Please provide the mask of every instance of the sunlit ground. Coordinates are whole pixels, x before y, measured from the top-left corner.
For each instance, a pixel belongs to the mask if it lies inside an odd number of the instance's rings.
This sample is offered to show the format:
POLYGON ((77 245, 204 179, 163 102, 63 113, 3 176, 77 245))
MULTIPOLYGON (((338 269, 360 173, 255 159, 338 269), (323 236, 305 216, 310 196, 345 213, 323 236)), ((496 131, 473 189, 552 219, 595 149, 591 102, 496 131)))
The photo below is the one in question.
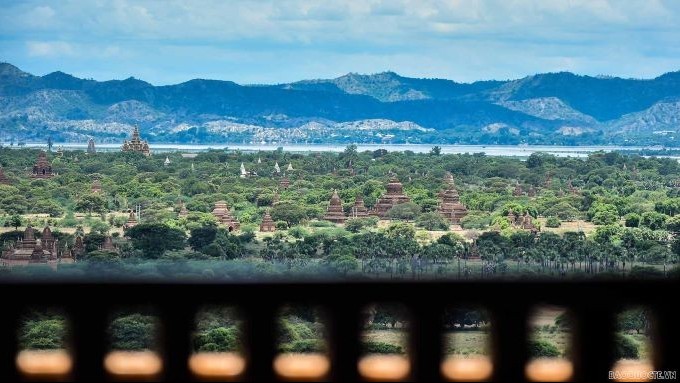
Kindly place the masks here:
POLYGON ((621 359, 615 363, 612 369, 616 377, 615 381, 628 382, 639 382, 650 381, 648 374, 649 372, 654 370, 653 364, 647 360, 639 359, 641 360, 629 359, 621 359))
POLYGON ((375 354, 362 357, 358 363, 358 370, 361 376, 366 380, 379 381, 397 381, 406 379, 409 375, 410 371, 410 361, 406 356, 398 355, 390 355, 375 354))
POLYGON ((288 380, 323 380, 328 374, 330 370, 330 360, 325 354, 317 353, 284 353, 277 356, 274 361, 274 369, 276 373, 280 378, 288 380))
POLYGON ((447 379, 453 381, 485 381, 490 380, 493 372, 493 365, 491 359, 486 356, 474 356, 470 357, 458 356, 448 356, 442 363, 441 368, 442 375, 447 379))
POLYGON ((536 358, 527 363, 525 370, 525 374, 528 380, 533 381, 560 382, 569 381, 573 375, 573 365, 571 361, 563 358, 536 358))
POLYGON ((71 371, 72 367, 72 360, 70 354, 65 350, 26 350, 19 352, 16 358, 16 365, 19 371, 25 376, 31 378, 48 378, 57 380, 67 378, 71 371))
POLYGON ((213 353, 201 352, 191 356, 189 360, 189 368, 196 377, 210 380, 214 379, 225 380, 231 380, 236 379, 242 375, 245 369, 246 361, 244 357, 237 353, 225 352, 217 352, 213 353))
POLYGON ((157 377, 161 373, 163 365, 161 358, 157 353, 150 351, 114 351, 107 354, 104 361, 105 368, 108 373, 115 377, 127 379, 129 378, 144 379, 149 379, 157 377))

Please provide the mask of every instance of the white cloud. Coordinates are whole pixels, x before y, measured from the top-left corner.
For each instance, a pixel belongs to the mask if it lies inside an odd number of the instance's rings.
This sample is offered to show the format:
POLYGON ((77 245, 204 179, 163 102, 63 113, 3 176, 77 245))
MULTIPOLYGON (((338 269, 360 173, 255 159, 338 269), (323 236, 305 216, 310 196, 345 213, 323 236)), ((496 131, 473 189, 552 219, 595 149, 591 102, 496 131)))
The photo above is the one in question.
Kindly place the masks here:
POLYGON ((61 41, 53 41, 49 42, 45 41, 28 41, 26 45, 29 56, 40 57, 71 56, 75 54, 75 49, 71 44, 61 41))
POLYGON ((230 0, 105 1, 71 0, 56 2, 30 0, 10 3, 0 9, 0 57, 20 65, 22 59, 45 58, 44 70, 69 70, 68 65, 83 71, 90 66, 92 73, 116 73, 115 65, 120 65, 120 77, 150 73, 160 83, 223 72, 221 77, 245 82, 288 81, 293 75, 307 78, 327 76, 338 71, 378 71, 390 69, 416 76, 447 77, 467 81, 478 79, 517 77, 542 71, 573 70, 588 74, 607 73, 626 76, 651 76, 680 67, 680 1, 662 0, 410 0, 230 0))

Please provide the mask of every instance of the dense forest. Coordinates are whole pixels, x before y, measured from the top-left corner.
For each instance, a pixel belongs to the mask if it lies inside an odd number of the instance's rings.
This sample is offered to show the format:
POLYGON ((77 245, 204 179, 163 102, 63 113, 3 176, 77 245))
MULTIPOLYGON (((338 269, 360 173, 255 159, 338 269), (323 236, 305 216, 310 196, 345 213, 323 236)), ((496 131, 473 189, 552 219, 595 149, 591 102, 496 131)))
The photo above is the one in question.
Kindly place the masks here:
POLYGON ((56 176, 44 180, 29 177, 38 150, 0 148, 0 162, 8 184, 0 184, 0 242, 6 252, 23 234, 22 228, 30 224, 38 230, 49 224, 62 253, 73 248, 76 236, 83 238, 84 250, 73 264, 60 264, 58 268, 31 266, 0 269, 4 275, 87 276, 97 271, 128 278, 230 278, 322 276, 329 278, 404 278, 569 277, 590 275, 648 277, 667 276, 678 260, 680 221, 680 171, 677 160, 599 152, 585 159, 556 157, 537 153, 524 160, 482 155, 445 155, 435 146, 429 154, 383 151, 359 152, 351 145, 342 153, 243 152, 219 149, 190 156, 180 152, 147 156, 130 152, 86 154, 80 150, 46 154, 56 176), (322 220, 333 191, 337 190, 347 214, 359 194, 369 209, 374 205, 392 176, 400 180, 411 202, 397 205, 388 212, 389 221, 371 218, 349 219, 343 226, 322 220), (451 173, 468 213, 459 227, 451 225, 437 213, 438 195, 445 187, 445 173, 451 173), (230 232, 211 215, 215 201, 226 201, 232 214, 240 223, 240 230, 230 232), (531 216, 537 232, 514 227, 508 220, 508 214, 531 216), (259 232, 259 225, 268 210, 277 230, 272 233, 259 232), (123 231, 130 209, 139 210, 139 225, 123 231), (101 248, 108 236, 112 238, 114 249, 101 248), (100 181, 102 192, 93 192, 93 182, 100 181), (282 179, 290 180, 290 187, 281 187, 282 179), (241 178, 241 163, 248 173, 241 178), (177 214, 184 207, 188 214, 177 214))

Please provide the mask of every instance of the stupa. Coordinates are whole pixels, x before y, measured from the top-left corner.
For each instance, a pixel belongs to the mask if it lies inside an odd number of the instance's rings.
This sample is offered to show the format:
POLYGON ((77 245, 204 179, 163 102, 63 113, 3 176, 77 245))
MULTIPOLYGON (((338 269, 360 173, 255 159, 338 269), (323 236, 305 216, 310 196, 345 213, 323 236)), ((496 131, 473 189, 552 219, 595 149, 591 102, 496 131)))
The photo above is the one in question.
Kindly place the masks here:
POLYGON ((87 154, 96 154, 95 142, 94 142, 93 138, 90 138, 88 141, 87 154))
POLYGON ((260 226, 260 231, 263 232, 274 232, 275 230, 275 225, 268 210, 267 210, 264 215, 260 226))
POLYGON ((143 154, 146 156, 150 156, 151 152, 147 141, 141 140, 139 130, 136 126, 133 131, 132 136, 130 140, 125 140, 121 148, 122 151, 131 152, 138 152, 143 154))
POLYGON ((398 204, 410 202, 410 198, 403 194, 403 186, 396 177, 392 177, 387 185, 387 193, 380 197, 370 214, 382 218, 386 217, 388 211, 393 207, 398 204))
POLYGON ((453 175, 451 173, 447 173, 445 177, 445 181, 447 184, 447 188, 439 194, 440 200, 438 211, 445 218, 454 224, 460 224, 462 218, 468 214, 467 209, 463 204, 461 204, 458 192, 455 186, 453 175))
POLYGON ((48 161, 45 151, 40 151, 36 164, 33 166, 31 178, 39 178, 41 179, 50 178, 54 176, 51 165, 48 161))
POLYGON ((123 226, 124 229, 128 229, 133 227, 137 225, 138 223, 135 213, 133 210, 130 210, 129 214, 128 219, 124 225, 123 226))
POLYGON ((224 201, 219 201, 214 204, 214 208, 212 212, 219 224, 227 225, 229 231, 234 231, 240 229, 240 225, 239 221, 234 218, 231 214, 228 207, 227 203, 224 201))
POLYGON ((335 190, 330 200, 329 207, 328 205, 327 211, 323 218, 325 220, 340 224, 345 222, 346 218, 343 211, 342 202, 338 195, 337 190, 335 190))
POLYGON ((91 187, 91 192, 94 194, 101 194, 102 192, 102 185, 100 180, 94 180, 91 187))
POLYGON ((369 216, 368 211, 364 204, 363 196, 359 193, 355 196, 355 200, 354 204, 351 209, 350 216, 352 218, 364 218, 369 216))

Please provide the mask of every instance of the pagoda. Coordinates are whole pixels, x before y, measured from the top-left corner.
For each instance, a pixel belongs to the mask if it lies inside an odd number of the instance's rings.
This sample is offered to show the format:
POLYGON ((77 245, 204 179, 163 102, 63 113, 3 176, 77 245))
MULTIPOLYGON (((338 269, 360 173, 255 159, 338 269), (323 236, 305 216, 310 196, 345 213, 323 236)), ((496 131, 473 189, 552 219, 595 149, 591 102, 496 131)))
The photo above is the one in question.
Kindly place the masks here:
POLYGON ((178 215, 180 217, 187 217, 188 215, 188 211, 185 204, 182 201, 178 215))
POLYGON ((439 194, 440 200, 438 210, 441 215, 452 223, 455 224, 460 224, 462 218, 468 214, 467 208, 462 204, 460 202, 459 194, 455 186, 453 175, 451 173, 447 173, 445 177, 445 181, 448 187, 439 194))
POLYGON ((227 226, 229 231, 234 231, 240 229, 240 225, 239 221, 234 218, 231 214, 228 207, 227 203, 224 201, 219 201, 214 204, 214 208, 212 212, 219 224, 223 224, 227 226))
POLYGON ((36 164, 33 166, 31 178, 38 178, 43 179, 50 178, 54 176, 51 165, 48 161, 45 151, 40 151, 36 164))
POLYGON ((1 165, 0 168, 0 184, 5 185, 10 185, 11 183, 11 182, 4 173, 3 167, 1 165))
POLYGON ((124 229, 128 229, 133 227, 137 225, 138 223, 135 213, 133 210, 130 210, 128 219, 124 225, 123 226, 124 229))
POLYGON ((389 210, 396 205, 399 204, 410 202, 410 198, 403 194, 403 186, 396 177, 392 177, 387 185, 387 193, 380 197, 370 214, 375 215, 381 218, 385 218, 389 210))
POLYGON ((368 217, 368 211, 364 204, 363 196, 359 193, 355 196, 355 200, 354 204, 351 209, 350 217, 353 218, 364 218, 368 217))
POLYGON ((290 180, 286 177, 284 176, 279 183, 279 185, 283 190, 288 189, 290 186, 290 180))
POLYGON ((534 224, 532 221, 532 218, 527 211, 522 217, 518 217, 519 224, 522 229, 529 230, 533 233, 537 233, 538 229, 534 224))
POLYGON ((91 187, 91 193, 96 194, 101 194, 102 192, 102 185, 100 180, 94 180, 91 187))
POLYGON ((260 225, 260 232, 274 232, 275 230, 275 225, 268 210, 267 210, 264 215, 262 221, 260 225))
POLYGON ((111 236, 106 236, 104 239, 104 241, 101 247, 101 250, 111 252, 116 252, 116 249, 113 243, 112 238, 111 236))
POLYGON ((76 258, 83 254, 84 252, 84 246, 82 237, 79 235, 75 237, 74 245, 72 251, 73 256, 76 258))
POLYGON ((171 163, 171 162, 168 156, 166 156, 166 158, 164 162, 164 166, 166 166, 166 167, 170 165, 171 163))
POLYGON ((95 143, 92 137, 88 141, 87 154, 96 154, 95 143))
POLYGON ((11 247, 3 252, 0 258, 0 264, 10 266, 21 266, 33 263, 43 263, 54 262, 57 258, 57 251, 56 240, 47 226, 43 231, 41 240, 39 242, 35 237, 35 231, 33 227, 29 225, 24 231, 23 238, 14 243, 11 247))
POLYGON ((138 152, 143 154, 146 156, 150 156, 151 152, 147 141, 141 140, 139 130, 136 126, 133 131, 132 136, 130 140, 125 140, 121 148, 122 151, 127 152, 138 152))
POLYGON ((521 186, 518 181, 513 191, 512 195, 517 197, 518 196, 523 196, 524 194, 524 192, 521 186))
POLYGON ((328 205, 327 211, 323 218, 325 220, 340 224, 345 222, 346 218, 343 211, 342 205, 342 201, 338 195, 337 190, 335 190, 330 200, 329 207, 328 205))

